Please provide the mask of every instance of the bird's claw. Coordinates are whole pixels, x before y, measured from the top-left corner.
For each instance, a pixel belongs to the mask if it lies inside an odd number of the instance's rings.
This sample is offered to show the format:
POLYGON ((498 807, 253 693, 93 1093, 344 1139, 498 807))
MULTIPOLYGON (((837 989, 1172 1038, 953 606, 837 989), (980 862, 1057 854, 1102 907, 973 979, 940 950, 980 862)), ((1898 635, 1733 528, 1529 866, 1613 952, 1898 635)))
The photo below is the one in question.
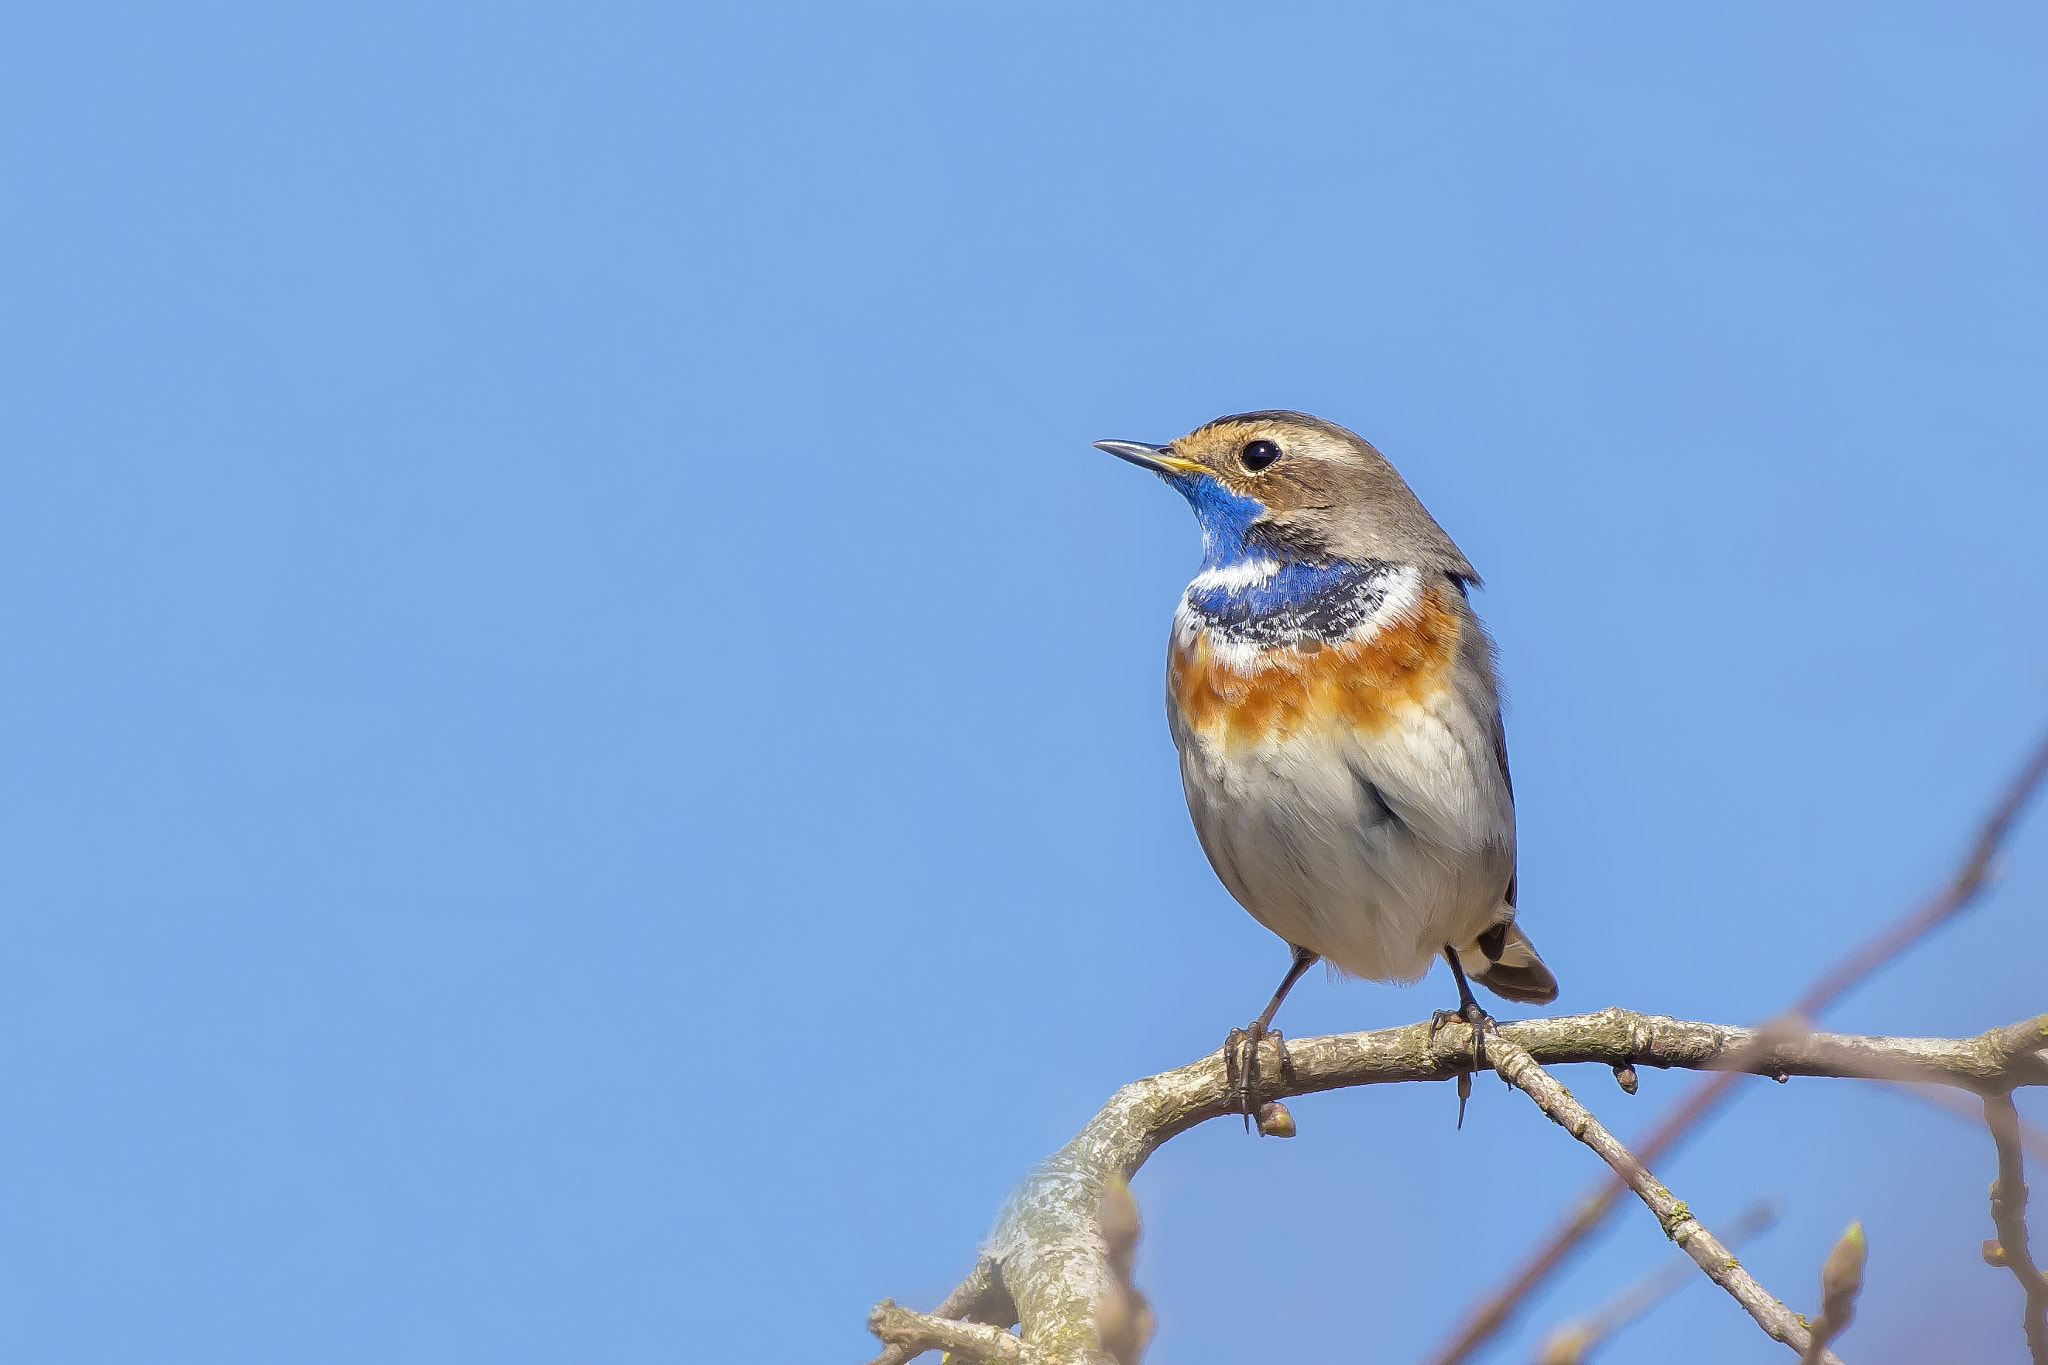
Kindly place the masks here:
POLYGON ((1458 1072, 1456 1079, 1459 1102, 1457 1126, 1461 1131, 1466 1105, 1471 1093, 1471 1072, 1487 1068, 1484 1038, 1488 1030, 1498 1031, 1496 1021, 1474 1000, 1468 998, 1457 1010, 1434 1010, 1429 1033, 1432 1041, 1441 1029, 1450 1023, 1465 1023, 1472 1029, 1472 1070, 1458 1072))
POLYGON ((1227 1082, 1234 1095, 1234 1111, 1242 1114, 1249 1133, 1255 1111, 1254 1099, 1259 1083, 1259 1055, 1263 1042, 1270 1037, 1275 1046, 1279 1074, 1283 1083, 1292 1079, 1294 1071, 1282 1031, 1256 1023, 1246 1028, 1233 1028, 1227 1036, 1224 1051, 1227 1082))

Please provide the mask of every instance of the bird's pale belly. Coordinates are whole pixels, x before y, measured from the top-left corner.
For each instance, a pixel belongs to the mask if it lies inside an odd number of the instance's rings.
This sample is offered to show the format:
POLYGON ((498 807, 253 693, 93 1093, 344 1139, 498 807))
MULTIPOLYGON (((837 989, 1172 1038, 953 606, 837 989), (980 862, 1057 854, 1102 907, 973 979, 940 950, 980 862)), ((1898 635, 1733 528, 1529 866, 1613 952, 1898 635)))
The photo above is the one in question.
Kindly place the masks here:
POLYGON ((1223 883, 1249 912, 1286 941, 1311 949, 1347 972, 1379 980, 1416 980, 1446 943, 1464 945, 1500 917, 1515 861, 1512 805, 1493 750, 1490 728, 1464 701, 1457 683, 1461 621, 1438 590, 1363 639, 1261 650, 1217 649, 1204 630, 1177 636, 1169 657, 1168 703, 1190 810, 1203 846, 1223 883))

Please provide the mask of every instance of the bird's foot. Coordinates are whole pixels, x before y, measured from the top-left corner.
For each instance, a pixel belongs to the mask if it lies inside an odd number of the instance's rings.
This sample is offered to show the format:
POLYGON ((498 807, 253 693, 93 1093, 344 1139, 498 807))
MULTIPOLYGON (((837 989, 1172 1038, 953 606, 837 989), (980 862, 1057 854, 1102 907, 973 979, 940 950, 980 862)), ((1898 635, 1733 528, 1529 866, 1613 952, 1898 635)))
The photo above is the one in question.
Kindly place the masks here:
POLYGON ((1485 1050, 1485 1035, 1488 1030, 1497 1030, 1496 1021, 1467 993, 1464 1000, 1457 1010, 1437 1010, 1433 1012, 1430 1033, 1432 1040, 1443 1027, 1452 1023, 1466 1023, 1472 1030, 1473 1071, 1460 1071, 1456 1078, 1459 1102, 1457 1128, 1461 1130, 1466 1105, 1470 1097, 1472 1072, 1488 1067, 1485 1050))
POLYGON ((1241 1113, 1245 1119, 1246 1131, 1250 1132, 1255 1111, 1254 1100, 1260 1081, 1259 1053, 1265 1040, 1271 1039, 1276 1053, 1278 1072, 1283 1083, 1293 1078, 1293 1068, 1283 1033, 1256 1021, 1246 1028, 1233 1028, 1227 1036, 1224 1051, 1227 1082, 1233 1093, 1232 1111, 1241 1113))

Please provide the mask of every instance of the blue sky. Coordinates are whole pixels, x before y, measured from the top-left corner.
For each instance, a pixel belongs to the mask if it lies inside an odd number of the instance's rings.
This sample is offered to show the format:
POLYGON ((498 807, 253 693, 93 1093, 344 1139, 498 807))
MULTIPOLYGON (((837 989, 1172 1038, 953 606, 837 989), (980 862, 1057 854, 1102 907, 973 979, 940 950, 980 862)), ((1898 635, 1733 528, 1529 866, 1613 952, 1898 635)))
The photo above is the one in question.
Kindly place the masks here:
MULTIPOLYGON (((1164 631, 1198 544, 1181 500, 1087 442, 1168 438, 1218 413, 1281 405, 1328 415, 1380 444, 1479 568, 1510 696, 1525 918, 1576 1011, 1613 1004, 1737 1022, 1764 1018, 1856 937, 1932 885, 2047 713, 2048 20, 2034 6, 1813 5, 1407 7, 17 7, 0 60, 0 547, 1 1167, 0 1350, 43 1362, 858 1360, 876 1297, 929 1305, 965 1270, 1004 1190, 1124 1080, 1196 1058, 1263 1003, 1286 955, 1213 881, 1189 827, 1160 710, 1164 631)), ((1448 1087, 1386 1088, 1304 1099, 1291 1144, 1211 1124, 1164 1149, 1137 1180, 1160 1362, 1412 1360, 1592 1175, 1591 1158, 1515 1096, 1483 1083, 1461 1134, 1448 1087)), ((1744 1260, 1800 1308, 1843 1224, 1865 1220, 1872 1262, 1854 1360, 2021 1359, 2016 1286, 1977 1261, 1992 1154, 1980 1132, 1892 1094, 1803 1081, 1759 1088, 1662 1174, 1711 1224, 1772 1193, 1784 1223, 1744 1260)), ((1862 1031, 1966 1033, 2041 1011, 2048 820, 2036 814, 1983 908, 1848 1000, 1833 1021, 1862 1031)), ((1613 1357, 1683 1362, 1785 1358, 1700 1285, 1619 1343, 1613 1357)), ((1408 991, 1310 976, 1281 1018, 1293 1034, 1401 1024, 1450 1001, 1441 973, 1408 991)), ((1668 1247, 1637 1210, 1547 1298, 1533 1326, 1600 1301, 1668 1247)), ((1591 1072, 1565 1077, 1626 1138, 1683 1084, 1651 1072, 1633 1102, 1591 1072)))

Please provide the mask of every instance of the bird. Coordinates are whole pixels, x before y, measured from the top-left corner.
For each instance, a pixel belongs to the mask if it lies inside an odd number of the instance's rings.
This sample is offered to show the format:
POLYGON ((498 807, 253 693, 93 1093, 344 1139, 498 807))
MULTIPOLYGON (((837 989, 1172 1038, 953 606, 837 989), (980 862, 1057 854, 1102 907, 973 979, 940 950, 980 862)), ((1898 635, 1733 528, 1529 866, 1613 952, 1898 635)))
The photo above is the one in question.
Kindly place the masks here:
MULTIPOLYGON (((1165 445, 1103 439, 1095 447, 1154 473, 1187 499, 1202 532, 1203 560, 1173 614, 1166 668, 1166 710, 1192 823, 1215 874, 1242 908, 1291 947, 1291 961, 1268 1005, 1247 1028, 1231 1029, 1224 1052, 1238 1107, 1250 1125, 1261 1041, 1272 1035, 1283 1076, 1290 1063, 1274 1018, 1296 981, 1319 960, 1350 976, 1408 985, 1443 958, 1460 992, 1457 1010, 1435 1012, 1434 1028, 1460 1018, 1472 1027, 1474 1070, 1483 1067, 1487 1016, 1467 979, 1514 1003, 1550 1004, 1559 985, 1517 920, 1516 819, 1492 640, 1469 601, 1481 577, 1381 452, 1349 429, 1303 412, 1276 410, 1222 416, 1165 445)), ((1459 1074, 1461 1126, 1470 1073, 1459 1074)))

